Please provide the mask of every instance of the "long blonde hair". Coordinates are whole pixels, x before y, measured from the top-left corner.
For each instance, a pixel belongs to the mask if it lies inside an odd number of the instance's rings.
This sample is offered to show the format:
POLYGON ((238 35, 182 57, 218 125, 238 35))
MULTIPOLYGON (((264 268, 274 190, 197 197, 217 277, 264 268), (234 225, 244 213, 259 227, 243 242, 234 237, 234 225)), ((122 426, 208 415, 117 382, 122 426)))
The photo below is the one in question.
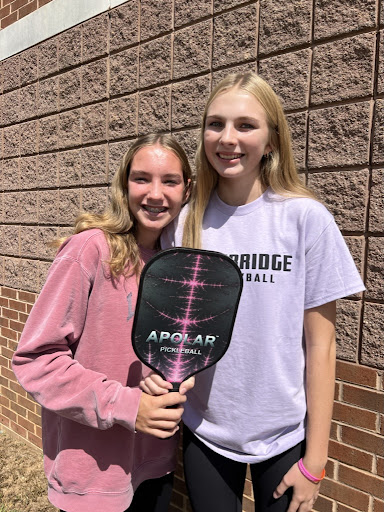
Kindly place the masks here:
POLYGON ((206 104, 201 124, 200 135, 196 157, 196 184, 192 197, 190 207, 185 223, 183 237, 183 246, 201 248, 201 235, 203 216, 213 190, 216 186, 218 181, 218 175, 206 157, 204 146, 204 133, 208 108, 217 96, 233 89, 240 89, 254 96, 265 110, 270 133, 270 143, 272 151, 268 158, 263 158, 260 167, 260 173, 261 185, 265 188, 270 187, 274 192, 287 197, 308 197, 315 198, 314 194, 302 183, 298 175, 292 149, 290 131, 280 101, 271 87, 259 76, 251 71, 244 74, 231 74, 218 83, 211 93, 206 104))
MULTIPOLYGON (((113 179, 111 185, 110 203, 106 210, 100 214, 85 212, 81 213, 76 219, 73 232, 75 234, 94 228, 98 228, 104 232, 110 249, 110 259, 108 263, 113 277, 135 274, 139 275, 142 265, 139 248, 136 241, 136 220, 130 211, 128 201, 128 178, 132 161, 137 152, 143 147, 159 145, 175 154, 181 162, 184 182, 186 186, 185 193, 190 186, 192 174, 188 159, 183 149, 171 135, 165 134, 147 134, 136 140, 122 158, 120 166, 113 179)), ((56 247, 60 246, 66 238, 54 241, 52 245, 56 247)))

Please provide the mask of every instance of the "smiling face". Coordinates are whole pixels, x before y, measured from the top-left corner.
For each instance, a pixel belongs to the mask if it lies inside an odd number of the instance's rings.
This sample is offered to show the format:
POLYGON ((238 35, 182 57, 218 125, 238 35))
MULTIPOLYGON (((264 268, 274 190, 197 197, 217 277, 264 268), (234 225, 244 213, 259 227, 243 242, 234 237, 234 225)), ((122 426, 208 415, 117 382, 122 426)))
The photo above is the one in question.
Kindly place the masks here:
POLYGON ((234 88, 217 96, 208 107, 204 131, 204 148, 208 160, 219 175, 219 183, 231 179, 233 184, 241 184, 246 188, 251 186, 259 176, 262 156, 268 153, 272 150, 270 143, 270 132, 265 111, 262 106, 253 95, 243 90, 234 88))
POLYGON ((137 222, 136 233, 137 243, 146 248, 154 248, 163 228, 173 220, 179 213, 183 202, 187 199, 186 184, 183 177, 182 164, 175 154, 159 145, 142 147, 132 159, 128 180, 128 202, 130 210, 137 222))

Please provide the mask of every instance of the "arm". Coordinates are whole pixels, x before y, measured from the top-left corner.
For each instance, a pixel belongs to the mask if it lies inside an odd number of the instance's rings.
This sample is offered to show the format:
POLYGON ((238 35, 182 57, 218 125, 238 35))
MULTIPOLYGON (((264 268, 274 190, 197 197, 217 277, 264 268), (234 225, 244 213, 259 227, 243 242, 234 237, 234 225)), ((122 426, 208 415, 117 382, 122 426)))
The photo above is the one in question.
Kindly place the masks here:
MULTIPOLYGON (((335 367, 335 328, 336 306, 334 301, 321 306, 306 310, 304 314, 304 328, 306 344, 306 385, 307 407, 306 451, 303 459, 304 465, 310 473, 316 476, 320 476, 328 458, 328 447, 334 395, 335 367)), ((294 486, 294 494, 287 512, 306 512, 311 510, 319 492, 319 484, 315 484, 306 479, 295 464, 284 477, 274 493, 274 498, 279 498, 288 487, 294 486)))

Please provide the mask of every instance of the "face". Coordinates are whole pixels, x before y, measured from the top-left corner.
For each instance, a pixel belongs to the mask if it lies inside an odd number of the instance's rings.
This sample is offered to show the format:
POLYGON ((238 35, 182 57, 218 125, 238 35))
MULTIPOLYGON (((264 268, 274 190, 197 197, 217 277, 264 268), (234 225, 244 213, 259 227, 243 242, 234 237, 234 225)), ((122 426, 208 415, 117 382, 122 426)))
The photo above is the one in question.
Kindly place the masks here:
POLYGON ((130 210, 137 221, 136 239, 139 244, 146 248, 154 248, 163 228, 177 216, 183 203, 187 198, 185 190, 186 185, 184 181, 181 162, 173 152, 158 145, 141 148, 136 154, 131 163, 128 181, 128 201, 130 210))
POLYGON ((219 175, 219 181, 224 179, 241 180, 247 185, 256 179, 259 175, 262 156, 271 151, 269 129, 264 109, 254 96, 238 89, 232 89, 214 98, 208 109, 204 132, 204 146, 207 159, 219 175))

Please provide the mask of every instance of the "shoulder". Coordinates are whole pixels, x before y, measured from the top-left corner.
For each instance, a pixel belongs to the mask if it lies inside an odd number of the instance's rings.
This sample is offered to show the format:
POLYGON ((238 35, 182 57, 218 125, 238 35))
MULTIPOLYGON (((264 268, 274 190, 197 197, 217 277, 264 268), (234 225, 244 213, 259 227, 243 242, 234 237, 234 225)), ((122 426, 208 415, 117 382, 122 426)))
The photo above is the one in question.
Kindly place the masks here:
POLYGON ((109 258, 109 247, 105 236, 102 230, 98 229, 90 229, 71 236, 60 246, 55 259, 56 264, 66 261, 79 263, 87 272, 91 268, 95 268, 100 262, 109 258))

